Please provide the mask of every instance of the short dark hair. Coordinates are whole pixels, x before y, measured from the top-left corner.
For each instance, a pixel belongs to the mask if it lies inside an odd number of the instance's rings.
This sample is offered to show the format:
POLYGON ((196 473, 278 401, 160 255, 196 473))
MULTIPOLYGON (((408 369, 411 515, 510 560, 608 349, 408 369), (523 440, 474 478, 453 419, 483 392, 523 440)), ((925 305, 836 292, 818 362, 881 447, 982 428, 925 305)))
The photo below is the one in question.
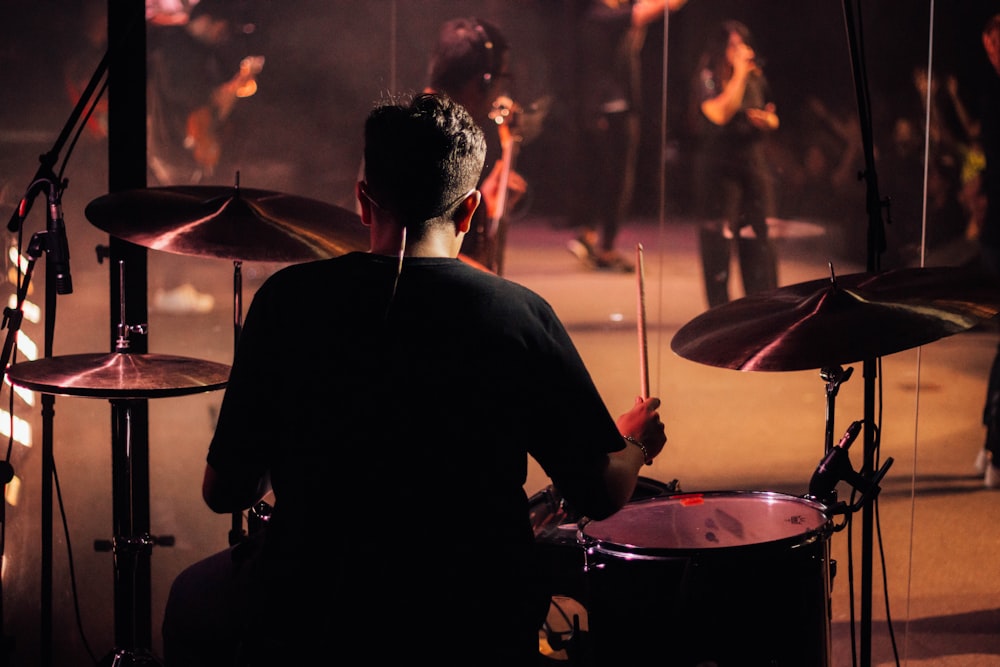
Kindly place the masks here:
POLYGON ((428 66, 428 85, 436 90, 453 91, 465 86, 469 81, 478 80, 485 89, 501 74, 503 56, 509 49, 508 42, 498 27, 490 22, 476 18, 456 18, 445 22, 440 27, 437 42, 431 54, 428 66))
POLYGON ((484 164, 486 148, 483 132, 467 111, 444 94, 425 94, 414 96, 410 102, 380 104, 371 111, 365 123, 365 179, 368 192, 377 206, 389 210, 406 225, 432 220, 445 214, 461 201, 462 197, 477 186, 484 164))

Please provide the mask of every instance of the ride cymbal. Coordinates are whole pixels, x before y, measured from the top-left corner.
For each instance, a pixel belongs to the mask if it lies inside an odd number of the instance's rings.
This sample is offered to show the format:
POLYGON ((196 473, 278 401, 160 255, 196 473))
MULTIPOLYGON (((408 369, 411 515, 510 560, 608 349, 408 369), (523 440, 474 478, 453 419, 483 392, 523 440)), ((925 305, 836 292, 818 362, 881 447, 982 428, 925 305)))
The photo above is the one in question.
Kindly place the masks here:
POLYGON ((184 255, 253 261, 294 262, 335 257, 351 251, 369 249, 369 234, 357 214, 337 206, 307 198, 264 190, 217 186, 178 186, 127 190, 102 196, 90 202, 85 209, 86 216, 92 224, 111 235, 147 248, 184 255))
POLYGON ((183 395, 217 390, 224 387, 228 381, 230 366, 223 364, 184 357, 156 354, 111 353, 107 354, 80 354, 51 357, 13 364, 8 369, 7 374, 12 384, 42 393, 112 399, 142 399, 183 395))
POLYGON ((708 310, 681 327, 671 341, 671 349, 681 357, 711 366, 750 371, 788 371, 824 368, 861 361, 917 347, 970 328, 995 316, 1000 310, 1000 292, 994 284, 984 281, 978 274, 960 267, 898 269, 879 273, 858 273, 801 283, 738 299, 708 310))

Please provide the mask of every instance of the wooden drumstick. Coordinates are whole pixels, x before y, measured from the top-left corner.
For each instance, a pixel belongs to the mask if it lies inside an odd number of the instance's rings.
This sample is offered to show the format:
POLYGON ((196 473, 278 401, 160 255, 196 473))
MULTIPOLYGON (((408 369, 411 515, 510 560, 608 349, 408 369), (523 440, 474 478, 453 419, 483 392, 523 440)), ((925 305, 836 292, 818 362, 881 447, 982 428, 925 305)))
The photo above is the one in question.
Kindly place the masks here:
POLYGON ((636 247, 637 263, 637 285, 638 289, 637 310, 637 319, 640 371, 640 385, 641 395, 644 399, 649 397, 649 379, 647 345, 646 318, 644 280, 643 246, 639 242, 636 247))

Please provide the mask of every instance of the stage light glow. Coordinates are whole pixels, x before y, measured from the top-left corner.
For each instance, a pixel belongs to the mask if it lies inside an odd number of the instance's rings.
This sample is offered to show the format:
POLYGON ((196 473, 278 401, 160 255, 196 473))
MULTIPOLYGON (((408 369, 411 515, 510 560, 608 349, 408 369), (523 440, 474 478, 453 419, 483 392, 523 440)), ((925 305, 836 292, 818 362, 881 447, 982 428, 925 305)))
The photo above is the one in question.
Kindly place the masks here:
MULTIPOLYGON (((38 305, 26 299, 22 307, 24 318, 30 322, 37 323, 41 321, 41 310, 38 305)), ((17 294, 10 294, 8 301, 8 307, 12 309, 17 309, 17 294)))
MULTIPOLYGON (((15 474, 5 488, 5 500, 9 506, 13 507, 17 506, 20 498, 21 482, 20 478, 15 474)), ((5 568, 6 564, 6 555, 3 561, 5 568)))
MULTIPOLYGON (((31 425, 26 421, 16 416, 13 417, 14 441, 26 447, 30 447, 33 445, 32 430, 31 425)), ((11 432, 11 414, 5 410, 0 409, 0 435, 10 438, 11 432)))

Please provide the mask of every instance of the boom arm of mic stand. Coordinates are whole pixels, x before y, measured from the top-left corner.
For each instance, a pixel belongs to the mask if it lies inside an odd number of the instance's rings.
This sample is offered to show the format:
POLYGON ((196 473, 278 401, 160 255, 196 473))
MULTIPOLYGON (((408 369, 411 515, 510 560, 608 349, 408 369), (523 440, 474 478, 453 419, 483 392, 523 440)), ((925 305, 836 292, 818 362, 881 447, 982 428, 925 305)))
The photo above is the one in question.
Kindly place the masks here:
POLYGON ((109 53, 106 52, 73 110, 51 150, 39 157, 41 163, 25 194, 8 223, 8 231, 13 232, 17 231, 23 223, 38 191, 34 184, 43 179, 58 181, 54 174, 53 169, 59 154, 90 101, 102 78, 108 70, 109 53))

